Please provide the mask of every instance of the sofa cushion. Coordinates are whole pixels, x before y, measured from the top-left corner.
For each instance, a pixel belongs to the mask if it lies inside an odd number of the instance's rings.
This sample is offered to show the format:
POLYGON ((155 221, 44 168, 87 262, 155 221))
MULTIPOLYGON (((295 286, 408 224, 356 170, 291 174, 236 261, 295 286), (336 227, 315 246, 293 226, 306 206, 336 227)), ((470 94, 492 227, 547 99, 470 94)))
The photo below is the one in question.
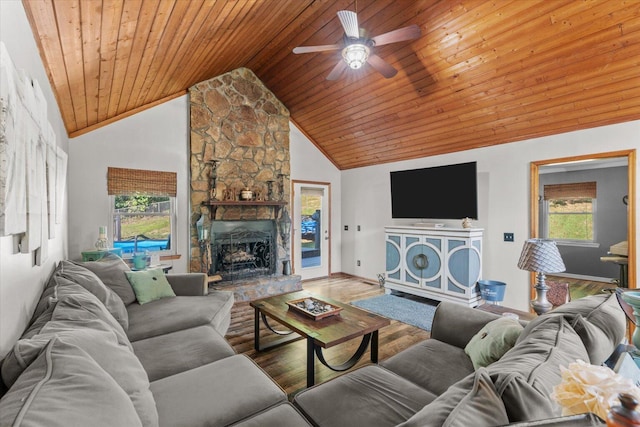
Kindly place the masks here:
POLYGON ((617 300, 615 294, 599 294, 577 299, 554 310, 553 314, 564 316, 581 338, 589 354, 589 360, 592 364, 600 365, 611 355, 617 346, 624 339, 626 331, 626 317, 617 300))
POLYGON ((4 358, 1 369, 2 377, 5 384, 10 387, 33 360, 50 339, 60 331, 76 329, 80 327, 108 331, 113 331, 117 338, 119 344, 131 347, 124 331, 121 326, 106 310, 103 304, 94 296, 78 285, 73 285, 79 288, 78 293, 72 294, 61 293, 57 302, 51 305, 13 347, 4 358))
POLYGON ((109 253, 99 260, 95 261, 75 263, 90 270, 100 278, 106 286, 113 290, 121 299, 126 306, 136 301, 134 292, 128 280, 126 279, 125 272, 130 271, 129 266, 117 255, 109 253))
POLYGON ((489 373, 498 393, 505 405, 510 422, 544 419, 561 415, 561 407, 549 398, 554 387, 561 382, 560 366, 566 366, 578 359, 585 360, 589 357, 580 337, 561 315, 546 314, 531 321, 525 328, 515 346, 500 359, 486 368, 489 373))
POLYGON ((158 415, 153 396, 150 390, 150 385, 146 374, 140 362, 129 348, 118 344, 113 332, 85 328, 61 332, 56 335, 57 340, 76 346, 83 351, 90 357, 108 374, 112 377, 119 386, 130 398, 143 426, 158 426, 158 415))
POLYGON ((451 386, 475 371, 471 361, 462 348, 442 342, 436 339, 426 339, 381 362, 382 366, 438 396, 443 393, 451 386))
POLYGON ((368 365, 319 385, 312 387, 297 394, 294 399, 294 403, 313 424, 324 427, 363 426, 394 426, 407 420, 426 405, 435 399, 436 395, 378 365, 368 365))
POLYGON ((234 355, 206 365, 152 382, 151 388, 157 404, 160 426, 218 426, 229 425, 280 403, 286 402, 286 396, 280 387, 250 359, 243 355, 234 355))
POLYGON ((176 296, 171 286, 167 280, 162 270, 158 269, 152 269, 154 270, 134 271, 125 272, 125 275, 130 283, 135 293, 137 302, 141 305, 158 299, 176 296))
POLYGON ((498 395, 487 371, 482 367, 454 385, 436 399, 398 427, 441 427, 453 426, 466 427, 474 425, 482 426, 499 425, 507 424, 509 422, 504 404, 498 395))
POLYGON ((216 331, 212 325, 208 324, 161 335, 133 342, 134 351, 148 375, 150 382, 207 364, 236 354, 234 350, 224 338, 216 331))
POLYGON ((233 303, 233 293, 221 293, 213 292, 206 296, 200 297, 190 297, 190 296, 161 299, 142 305, 135 303, 127 306, 129 317, 129 326, 127 333, 132 342, 142 339, 203 325, 210 324, 221 334, 226 333, 230 320, 230 314, 233 303))
POLYGON ((237 423, 233 424, 234 427, 290 427, 311 426, 307 420, 296 410, 294 406, 287 402, 288 403, 282 403, 276 406, 263 411, 237 423))
MULTIPOLYGON (((116 293, 106 286, 98 276, 91 271, 83 267, 77 265, 69 261, 61 261, 55 274, 56 275, 69 281, 79 284, 97 297, 104 304, 107 309, 121 324, 125 330, 128 328, 128 318, 126 309, 123 302, 116 293)), ((58 285, 61 285, 61 281, 57 280, 58 285)))
POLYGON ((148 378, 140 362, 133 352, 122 330, 116 331, 112 326, 88 313, 84 306, 78 303, 78 296, 68 296, 57 304, 50 322, 46 324, 38 334, 29 339, 20 339, 14 347, 14 354, 24 368, 30 365, 38 356, 51 340, 55 339, 64 343, 74 345, 83 351, 108 373, 129 396, 144 426, 150 426, 157 425, 157 411, 150 391, 148 378), (118 342, 124 337, 125 345, 118 342))
POLYGON ((41 426, 110 426, 142 426, 141 422, 132 403, 127 394, 108 373, 103 370, 96 362, 77 346, 63 341, 56 337, 51 340, 39 356, 19 378, 11 389, 0 399, 0 425, 41 426), (54 415, 53 408, 57 408, 54 415))
POLYGON ((469 342, 465 347, 464 351, 470 358, 475 369, 488 366, 498 360, 510 349, 514 346, 520 334, 524 328, 516 319, 503 317, 492 321, 485 325, 469 342))

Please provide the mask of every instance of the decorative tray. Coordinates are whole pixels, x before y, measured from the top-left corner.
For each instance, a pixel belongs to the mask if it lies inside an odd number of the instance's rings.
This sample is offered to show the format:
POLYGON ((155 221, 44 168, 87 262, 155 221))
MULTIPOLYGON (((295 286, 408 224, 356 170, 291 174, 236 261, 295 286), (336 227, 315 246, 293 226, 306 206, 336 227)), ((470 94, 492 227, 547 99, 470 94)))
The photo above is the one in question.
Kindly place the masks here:
POLYGON ((343 309, 340 307, 334 306, 316 298, 310 297, 308 298, 303 298, 287 302, 290 308, 315 320, 321 319, 338 314, 343 309))

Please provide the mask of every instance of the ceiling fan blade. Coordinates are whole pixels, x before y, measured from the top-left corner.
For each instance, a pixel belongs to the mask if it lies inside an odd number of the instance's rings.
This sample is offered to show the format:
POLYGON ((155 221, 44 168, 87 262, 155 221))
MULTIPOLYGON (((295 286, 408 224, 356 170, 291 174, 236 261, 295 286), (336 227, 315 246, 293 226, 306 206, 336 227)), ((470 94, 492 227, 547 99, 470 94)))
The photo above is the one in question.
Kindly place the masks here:
POLYGON ((421 31, 419 26, 415 25, 410 25, 412 26, 405 27, 382 34, 372 38, 376 46, 379 46, 392 43, 408 40, 416 39, 421 36, 421 31))
POLYGON ((339 18, 344 29, 346 35, 351 38, 359 38, 359 31, 357 15, 356 13, 352 11, 343 10, 336 12, 339 18))
POLYGON ((380 57, 374 54, 370 54, 367 60, 369 64, 386 78, 389 78, 393 77, 397 74, 397 70, 380 57))
POLYGON ((330 45, 308 46, 302 46, 294 48, 293 51, 294 54, 298 54, 316 52, 338 50, 343 47, 340 45, 334 44, 335 45, 330 45))
POLYGON ((328 75, 327 74, 326 80, 334 80, 338 79, 347 66, 346 62, 342 60, 340 60, 328 75))

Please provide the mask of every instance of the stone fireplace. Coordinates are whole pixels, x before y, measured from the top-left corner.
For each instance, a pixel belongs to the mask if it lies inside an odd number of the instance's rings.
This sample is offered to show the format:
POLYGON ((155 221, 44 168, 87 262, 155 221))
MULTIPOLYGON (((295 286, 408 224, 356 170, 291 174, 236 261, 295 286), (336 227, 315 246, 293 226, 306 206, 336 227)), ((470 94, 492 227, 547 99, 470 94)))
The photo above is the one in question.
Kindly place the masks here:
POLYGON ((297 281, 299 287, 299 276, 283 276, 283 262, 289 258, 288 250, 289 242, 283 242, 278 225, 280 218, 290 210, 289 113, 285 106, 267 89, 250 69, 240 68, 190 87, 190 180, 192 227, 191 232, 190 271, 219 275, 223 278, 216 286, 245 286, 248 282, 253 284, 297 281), (196 222, 205 223, 208 233, 198 236, 196 222))

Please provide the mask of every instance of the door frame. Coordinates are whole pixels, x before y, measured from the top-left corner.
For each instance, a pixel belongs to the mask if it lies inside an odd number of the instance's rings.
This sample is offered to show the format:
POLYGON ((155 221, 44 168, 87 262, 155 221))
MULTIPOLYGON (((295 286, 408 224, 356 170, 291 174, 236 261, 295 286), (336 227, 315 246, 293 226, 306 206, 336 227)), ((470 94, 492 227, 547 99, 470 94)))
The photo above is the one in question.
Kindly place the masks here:
MULTIPOLYGON (((332 239, 331 235, 332 214, 331 182, 327 182, 303 180, 298 180, 292 179, 291 181, 292 205, 295 204, 296 198, 296 185, 313 185, 327 187, 327 194, 324 196, 327 197, 327 211, 326 215, 327 219, 327 271, 328 278, 331 274, 331 246, 332 239)), ((297 250, 296 247, 296 231, 299 233, 300 231, 295 229, 298 225, 298 219, 294 217, 293 223, 294 231, 291 246, 292 273, 297 275, 296 270, 297 266, 301 264, 301 260, 296 259, 297 250)), ((294 216, 297 208, 293 205, 292 214, 294 216)))
MULTIPOLYGON (((539 168, 542 166, 558 163, 581 161, 593 159, 601 159, 623 157, 627 158, 628 194, 627 231, 628 253, 629 262, 628 267, 628 288, 637 288, 636 277, 637 266, 636 251, 636 222, 635 224, 636 212, 635 198, 636 190, 636 149, 609 152, 589 154, 536 161, 530 163, 530 234, 531 238, 538 238, 540 234, 539 225, 539 218, 538 201, 540 196, 539 185, 539 168)), ((535 283, 535 273, 530 273, 530 284, 535 283)), ((535 297, 532 288, 531 290, 532 299, 535 297)))

